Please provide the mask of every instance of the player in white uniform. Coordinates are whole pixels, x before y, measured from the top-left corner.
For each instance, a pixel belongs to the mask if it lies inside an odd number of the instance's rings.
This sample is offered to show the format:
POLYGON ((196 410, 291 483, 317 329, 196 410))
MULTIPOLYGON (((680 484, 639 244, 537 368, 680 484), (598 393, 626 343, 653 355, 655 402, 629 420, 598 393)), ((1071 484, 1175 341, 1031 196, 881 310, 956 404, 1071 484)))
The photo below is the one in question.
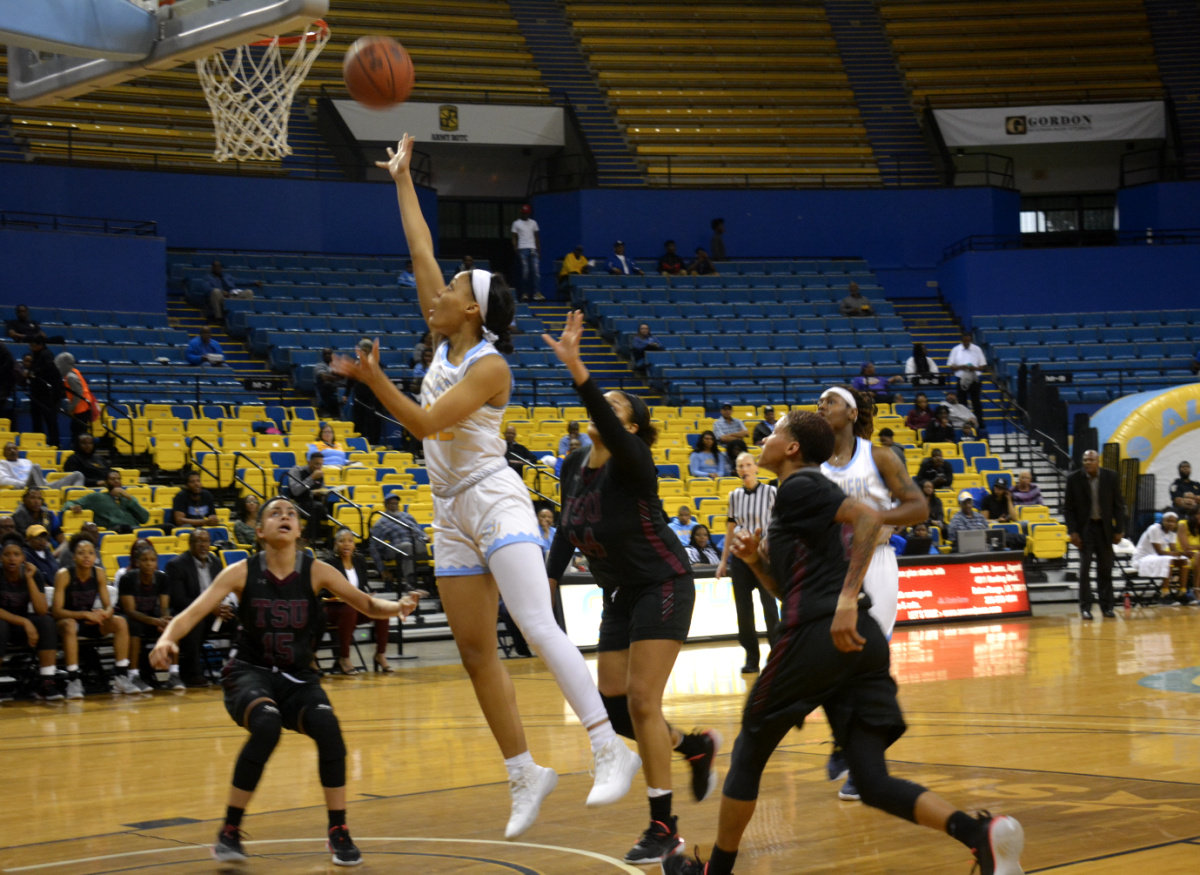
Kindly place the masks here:
POLYGON ((504 277, 480 270, 459 273, 445 285, 409 172, 414 140, 406 134, 387 162, 378 162, 396 181, 401 216, 413 263, 420 303, 430 329, 435 356, 423 383, 420 405, 401 394, 379 366, 378 342, 370 353, 359 351, 358 360, 335 358, 336 372, 367 384, 392 415, 422 441, 434 497, 435 568, 443 607, 479 702, 508 768, 513 805, 505 836, 513 840, 534 823, 542 801, 556 786, 556 772, 536 765, 529 752, 510 677, 499 659, 496 630, 500 596, 527 640, 547 664, 590 737, 595 758, 595 783, 586 803, 591 807, 615 802, 627 793, 641 761, 616 735, 582 655, 555 622, 541 547, 542 539, 525 484, 507 464, 500 426, 513 381, 502 352, 512 352, 509 330, 516 307, 504 277))
MULTIPOLYGON (((922 490, 916 486, 896 454, 886 447, 874 447, 871 442, 875 406, 872 395, 841 387, 833 387, 825 391, 819 399, 818 412, 832 427, 836 440, 833 454, 821 467, 822 473, 841 488, 848 497, 863 501, 882 513, 884 527, 864 579, 863 588, 872 601, 870 613, 890 641, 897 613, 899 573, 896 554, 889 541, 894 530, 928 519, 928 506, 922 490)), ((838 796, 849 801, 860 797, 840 751, 834 750, 828 765, 830 780, 847 779, 838 796)))

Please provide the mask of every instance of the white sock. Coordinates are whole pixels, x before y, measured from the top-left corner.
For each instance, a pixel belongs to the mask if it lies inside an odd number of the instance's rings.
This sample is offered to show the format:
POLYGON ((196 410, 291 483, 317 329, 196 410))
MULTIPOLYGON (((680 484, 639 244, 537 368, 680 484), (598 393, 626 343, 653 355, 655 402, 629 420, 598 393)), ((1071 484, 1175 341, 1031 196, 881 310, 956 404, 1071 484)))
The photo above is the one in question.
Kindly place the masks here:
POLYGON ((119 668, 123 668, 128 667, 130 663, 129 659, 123 659, 115 661, 115 667, 119 668))
POLYGON ((587 730, 591 744, 593 753, 598 751, 616 737, 616 733, 613 729, 610 721, 606 719, 604 722, 587 730))
POLYGON ((670 789, 662 789, 647 787, 647 793, 649 798, 659 798, 663 796, 670 795, 673 791, 670 789))
POLYGON ((179 664, 173 664, 169 666, 169 674, 179 674, 179 664))
POLYGON ((534 764, 534 761, 529 750, 504 760, 508 774, 509 780, 515 780, 528 765, 534 764))
POLYGON ((40 666, 39 669, 39 674, 42 676, 54 676, 57 670, 55 666, 40 666))
POLYGON ((74 673, 79 671, 79 667, 76 663, 75 665, 67 665, 66 669, 68 673, 74 673))
MULTIPOLYGON (((549 585, 540 546, 529 542, 517 542, 501 547, 488 557, 488 565, 507 608, 531 647, 535 649, 551 671, 564 695, 584 727, 607 721, 607 713, 583 656, 555 621, 551 605, 549 585)), ((611 725, 604 723, 598 731, 612 733, 611 725)))

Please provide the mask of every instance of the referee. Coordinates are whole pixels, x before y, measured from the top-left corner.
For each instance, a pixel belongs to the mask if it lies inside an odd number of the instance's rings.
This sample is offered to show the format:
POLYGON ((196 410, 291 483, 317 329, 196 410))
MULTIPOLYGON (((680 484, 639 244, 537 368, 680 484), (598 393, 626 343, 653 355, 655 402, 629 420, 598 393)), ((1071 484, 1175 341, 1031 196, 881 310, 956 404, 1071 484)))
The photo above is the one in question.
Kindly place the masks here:
POLYGON ((730 552, 735 533, 744 531, 751 534, 767 532, 776 498, 776 487, 758 482, 758 468, 754 457, 746 452, 737 457, 736 470, 744 485, 730 491, 727 526, 717 578, 725 577, 727 567, 731 575, 738 627, 739 642, 746 652, 746 660, 741 673, 757 673, 759 669, 759 643, 753 606, 753 594, 757 589, 764 614, 769 642, 774 645, 777 636, 778 612, 775 598, 765 590, 750 567, 730 552))

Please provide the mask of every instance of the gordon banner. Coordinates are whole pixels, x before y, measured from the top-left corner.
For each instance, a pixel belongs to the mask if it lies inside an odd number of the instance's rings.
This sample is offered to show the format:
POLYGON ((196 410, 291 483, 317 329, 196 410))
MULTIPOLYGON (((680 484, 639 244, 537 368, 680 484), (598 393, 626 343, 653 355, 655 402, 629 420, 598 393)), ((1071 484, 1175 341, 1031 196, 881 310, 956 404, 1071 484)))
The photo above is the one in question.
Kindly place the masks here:
POLYGON ((395 143, 406 132, 420 143, 447 143, 540 146, 564 146, 563 109, 554 107, 407 102, 387 110, 374 110, 349 100, 337 100, 333 103, 358 141, 395 143))
POLYGON ((1161 101, 1104 104, 1060 105, 935 110, 935 116, 947 146, 951 147, 1149 139, 1166 137, 1165 108, 1161 101))

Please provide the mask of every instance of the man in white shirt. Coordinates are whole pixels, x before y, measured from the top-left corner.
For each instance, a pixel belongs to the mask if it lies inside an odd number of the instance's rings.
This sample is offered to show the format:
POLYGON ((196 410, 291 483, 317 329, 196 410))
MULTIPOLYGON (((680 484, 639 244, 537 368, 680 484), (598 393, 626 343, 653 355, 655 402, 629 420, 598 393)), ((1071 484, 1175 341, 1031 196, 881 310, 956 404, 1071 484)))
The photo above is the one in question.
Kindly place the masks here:
POLYGON ((532 297, 536 300, 545 300, 540 292, 540 268, 539 263, 540 241, 539 225, 531 218, 532 209, 529 203, 521 206, 520 218, 514 221, 511 228, 513 246, 518 258, 520 268, 519 297, 521 301, 527 301, 532 297))
POLYGON ((947 360, 947 367, 954 370, 958 383, 958 396, 965 400, 969 397, 977 422, 982 426, 983 420, 981 393, 981 371, 987 364, 983 351, 972 343, 971 335, 964 331, 961 344, 952 349, 947 360))
POLYGON ((84 485, 84 475, 79 472, 72 472, 62 475, 52 483, 48 481, 40 466, 27 459, 20 458, 17 445, 13 442, 8 442, 3 449, 3 459, 0 459, 0 485, 9 488, 35 487, 40 488, 61 488, 84 485))
POLYGON ((978 423, 970 408, 960 402, 955 392, 949 391, 945 393, 945 406, 949 412, 951 425, 962 432, 967 436, 973 436, 974 431, 978 428, 978 423))
POLYGON ((1162 581, 1164 603, 1169 604, 1176 600, 1182 604, 1188 604, 1193 600, 1186 586, 1187 558, 1176 551, 1177 539, 1178 515, 1172 512, 1162 514, 1161 522, 1149 526, 1138 541, 1132 561, 1135 570, 1141 576, 1162 581), (1177 582, 1180 594, 1172 593, 1170 589, 1172 566, 1178 567, 1179 571, 1177 582))

